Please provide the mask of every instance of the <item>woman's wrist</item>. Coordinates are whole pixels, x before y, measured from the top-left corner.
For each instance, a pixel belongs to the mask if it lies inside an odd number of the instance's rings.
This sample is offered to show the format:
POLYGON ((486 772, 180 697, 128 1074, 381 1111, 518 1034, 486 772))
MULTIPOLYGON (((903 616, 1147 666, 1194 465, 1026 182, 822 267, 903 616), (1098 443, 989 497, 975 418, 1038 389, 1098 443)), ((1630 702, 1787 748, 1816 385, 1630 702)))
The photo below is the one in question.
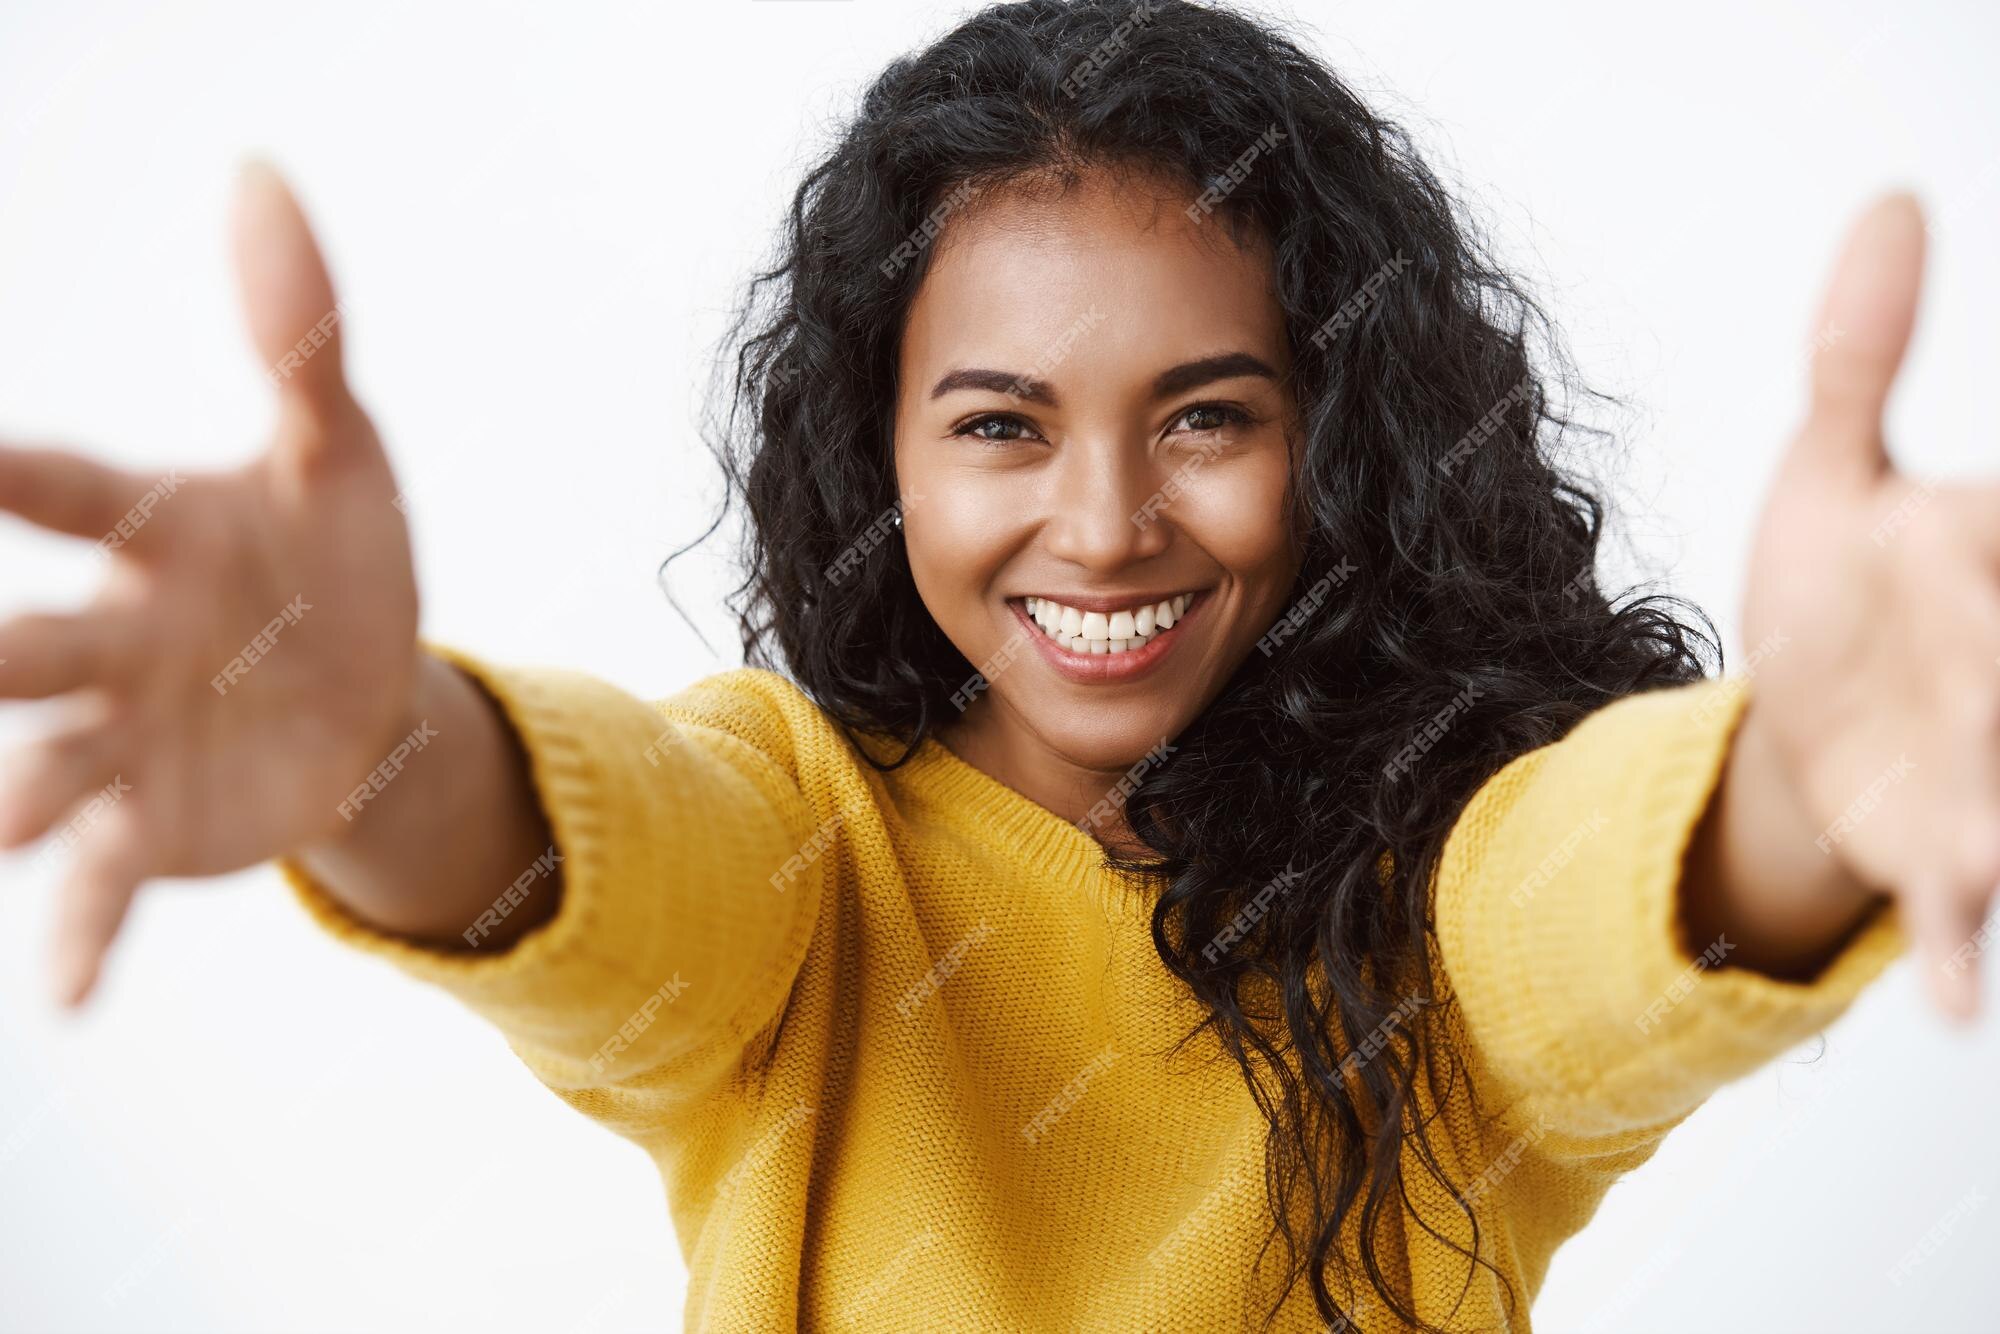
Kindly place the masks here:
MULTIPOLYGON (((406 742, 422 751, 411 755, 395 786, 377 792, 368 780, 355 788, 353 816, 330 836, 295 851, 291 856, 349 910, 383 931, 455 948, 464 929, 520 871, 544 853, 552 840, 528 773, 528 763, 517 736, 485 689, 457 667, 430 651, 421 651, 409 699, 384 752, 391 756, 406 742)), ((499 948, 553 914, 553 893, 532 907, 513 913, 483 946, 499 948)))
POLYGON ((1689 947, 1696 952, 1725 941, 1724 962, 1792 980, 1814 976, 1885 896, 1858 878, 1837 851, 1823 850, 1798 780, 1771 737, 1754 691, 1735 730, 1725 768, 1688 850, 1681 888, 1682 923, 1689 947))

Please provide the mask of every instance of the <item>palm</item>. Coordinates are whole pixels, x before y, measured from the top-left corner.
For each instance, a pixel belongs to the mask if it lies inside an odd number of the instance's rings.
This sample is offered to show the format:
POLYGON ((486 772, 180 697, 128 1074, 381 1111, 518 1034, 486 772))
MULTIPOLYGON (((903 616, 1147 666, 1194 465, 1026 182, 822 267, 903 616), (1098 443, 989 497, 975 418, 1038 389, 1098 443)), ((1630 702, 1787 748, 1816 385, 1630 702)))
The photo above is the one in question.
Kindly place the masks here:
POLYGON ((1970 1010, 1972 973, 1950 963, 1976 931, 2000 869, 2000 598, 1992 487, 1921 484, 1895 470, 1884 443, 1882 416, 1914 325, 1923 258, 1923 218, 1907 195, 1878 202, 1857 224, 1829 286, 1821 326, 1831 341, 1814 362, 1811 410, 1786 456, 1758 528, 1745 602, 1745 643, 1765 653, 1755 670, 1757 702, 1826 855, 1841 857, 1857 878, 1896 897, 1941 1002, 1959 1014, 1970 1010))
POLYGON ((415 674, 417 602, 407 534, 389 465, 371 425, 345 389, 331 286, 301 214, 275 175, 251 172, 239 196, 238 259, 252 339, 279 389, 280 417, 271 449, 237 470, 162 479, 54 451, 0 448, 0 503, 35 523, 104 544, 110 570, 94 602, 76 616, 28 616, 0 627, 0 696, 65 698, 68 721, 18 755, 0 797, 0 845, 15 846, 53 829, 52 852, 69 852, 58 949, 66 993, 81 996, 135 889, 148 877, 221 873, 253 864, 328 834, 343 823, 338 806, 401 735, 415 674))
POLYGON ((306 496, 273 481, 268 459, 238 472, 190 479, 162 514, 153 557, 136 554, 134 619, 161 618, 145 631, 154 648, 147 687, 157 705, 141 713, 150 734, 134 752, 131 801, 160 843, 160 874, 217 874, 259 861, 328 832, 342 798, 388 749, 397 718, 384 707, 408 695, 416 611, 407 540, 385 466, 319 482, 306 496), (271 628, 266 649, 252 643, 271 628))

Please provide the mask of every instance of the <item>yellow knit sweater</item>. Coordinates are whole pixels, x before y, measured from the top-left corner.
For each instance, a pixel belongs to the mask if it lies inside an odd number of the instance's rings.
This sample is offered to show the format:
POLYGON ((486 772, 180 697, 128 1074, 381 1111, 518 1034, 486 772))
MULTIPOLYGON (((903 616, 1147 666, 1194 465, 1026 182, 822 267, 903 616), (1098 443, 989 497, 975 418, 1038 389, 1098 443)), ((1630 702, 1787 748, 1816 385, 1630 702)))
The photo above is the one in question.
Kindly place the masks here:
MULTIPOLYGON (((555 918, 503 953, 431 951, 375 932, 344 913, 293 861, 279 865, 314 917, 338 935, 449 991, 500 1028, 535 1074, 569 1104, 642 1147, 658 1165, 690 1276, 688 1331, 1214 1331, 1252 1327, 1271 1297, 1262 1160, 1265 1127, 1234 1067, 1195 1051, 1165 1056, 1199 1016, 1153 952, 1145 896, 1103 870, 1092 838, 931 741, 901 770, 871 770, 822 713, 781 675, 747 668, 715 674, 656 706, 576 672, 497 667, 433 645, 490 690, 522 737, 562 861, 563 895, 555 918)), ((1878 914, 1811 985, 1784 983, 1727 964, 1728 943, 1682 943, 1675 919, 1679 860, 1723 762, 1748 682, 1723 679, 1620 700, 1489 780, 1456 824, 1436 885, 1437 950, 1479 1105, 1451 1096, 1431 1132, 1446 1167, 1477 1204, 1483 1269, 1411 1226, 1384 1253, 1424 1317, 1457 1329, 1521 1329, 1554 1249, 1589 1219, 1607 1189, 1713 1090, 1825 1026, 1903 946, 1893 913, 1878 914)), ((1405 1175, 1427 1218, 1467 1245, 1462 1218, 1419 1170, 1405 1175)), ((1275 1328, 1321 1330, 1301 1283, 1275 1328)), ((1364 1288, 1359 1328, 1401 1327, 1364 1288)))

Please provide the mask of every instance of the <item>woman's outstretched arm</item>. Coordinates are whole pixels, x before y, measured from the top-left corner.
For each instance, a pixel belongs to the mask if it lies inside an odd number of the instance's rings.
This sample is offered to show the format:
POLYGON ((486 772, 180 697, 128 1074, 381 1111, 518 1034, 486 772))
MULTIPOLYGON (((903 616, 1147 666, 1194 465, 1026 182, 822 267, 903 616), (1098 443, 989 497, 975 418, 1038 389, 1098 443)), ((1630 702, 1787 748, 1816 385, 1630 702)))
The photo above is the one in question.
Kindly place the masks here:
MULTIPOLYGON (((815 922, 823 864, 798 857, 817 824, 792 773, 768 754, 716 729, 670 721, 654 706, 578 672, 494 667, 420 640, 409 538, 385 450, 342 375, 343 312, 298 205, 273 172, 252 168, 240 186, 236 242, 246 315, 280 405, 269 451, 233 472, 152 477, 55 450, 0 447, 0 505, 43 528, 98 542, 107 559, 103 591, 81 614, 24 616, 0 625, 0 697, 54 699, 70 711, 62 727, 15 755, 0 796, 0 847, 51 834, 47 855, 63 862, 56 951, 57 990, 71 1004, 88 994, 136 891, 151 878, 221 874, 274 859, 323 924, 445 987, 500 1026, 551 1083, 587 1087, 673 1066, 666 1083, 684 1089, 726 1067, 735 1049, 781 1008, 815 922)), ((766 717, 752 686, 731 717, 766 717)))
POLYGON ((234 223, 237 270, 252 344, 276 393, 278 417, 269 449, 232 471, 188 475, 131 471, 51 448, 0 447, 0 506, 41 527, 96 543, 106 571, 97 597, 79 613, 22 615, 0 626, 0 697, 56 700, 64 718, 52 733, 12 754, 0 800, 0 846, 15 847, 53 831, 45 856, 62 866, 55 962, 57 992, 72 1004, 88 993, 136 890, 152 877, 221 874, 308 847, 359 911, 417 935, 439 935, 546 838, 500 720, 467 683, 420 653, 411 545, 385 449, 344 379, 344 312, 297 202, 270 169, 253 165, 240 180, 234 223))
POLYGON ((1990 482, 1951 486, 1917 481, 1896 469, 1886 443, 1885 411, 1916 322, 1925 248, 1923 215, 1909 195, 1892 195, 1874 204, 1852 230, 1820 311, 1809 409, 1783 460, 1760 519, 1746 590, 1743 641, 1757 648, 1754 693, 1712 811, 1690 852, 1684 904, 1691 936, 1732 941, 1730 964, 1786 977, 1809 976, 1874 904, 1891 898, 1910 937, 1927 987, 1945 1013, 1964 1018, 1974 1009, 1982 926, 2000 876, 2000 493, 1990 482))

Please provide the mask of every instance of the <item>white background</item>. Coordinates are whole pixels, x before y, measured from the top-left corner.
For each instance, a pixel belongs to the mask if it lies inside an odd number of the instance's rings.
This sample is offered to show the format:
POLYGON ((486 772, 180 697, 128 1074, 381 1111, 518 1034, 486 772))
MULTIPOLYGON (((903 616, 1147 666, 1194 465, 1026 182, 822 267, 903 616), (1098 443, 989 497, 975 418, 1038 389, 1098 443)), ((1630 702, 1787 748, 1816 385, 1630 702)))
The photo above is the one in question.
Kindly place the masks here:
MULTIPOLYGON (((656 559, 701 525, 717 490, 693 417, 720 319, 824 130, 879 67, 966 11, 915 2, 727 0, 666 6, 122 5, 15 0, 0 10, 0 433, 55 436, 161 472, 231 462, 257 445, 270 404, 237 322, 224 230, 233 162, 263 149, 292 176, 316 222, 347 303, 353 375, 384 428, 412 503, 430 636, 508 660, 578 666, 655 695, 735 662, 713 562, 680 578, 717 655, 673 616, 652 582, 656 559)), ((676 1330, 685 1280, 656 1179, 642 1153, 566 1109, 456 1004, 318 936, 267 870, 145 896, 94 1009, 66 1021, 43 999, 51 888, 24 856, 0 863, 0 1324, 10 1330, 676 1330)), ((1590 383, 1628 400, 1616 475, 1642 559, 1732 629, 1752 510, 1799 402, 1798 368, 1826 265, 1853 210, 1878 188, 1916 187, 1936 224, 1925 310, 1891 423, 1903 460, 1934 476, 1993 470, 2000 200, 2000 19, 1984 4, 1765 3, 1674 6, 1299 4, 1315 45, 1378 107, 1407 122, 1558 315, 1590 383)), ((1953 1036, 1925 1013, 1907 967, 1898 967, 1831 1034, 1819 1060, 1787 1060, 1714 1098, 1560 1255, 1534 1315, 1539 1330, 1990 1330, 2000 1209, 1975 1203, 1899 1286, 1889 1271, 1963 1200, 2000 1187, 2000 1139, 1991 1132, 2000 1026, 1953 1036)), ((0 612, 76 602, 96 573, 87 553, 0 520, 0 612)))

